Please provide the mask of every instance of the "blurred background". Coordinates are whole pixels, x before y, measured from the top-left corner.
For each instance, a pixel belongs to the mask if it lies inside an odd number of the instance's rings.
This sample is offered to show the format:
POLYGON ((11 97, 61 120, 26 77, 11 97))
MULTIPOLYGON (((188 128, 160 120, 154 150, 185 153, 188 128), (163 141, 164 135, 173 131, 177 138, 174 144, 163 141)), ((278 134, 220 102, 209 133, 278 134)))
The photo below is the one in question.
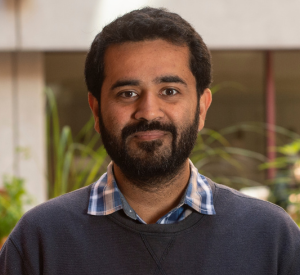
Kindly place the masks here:
POLYGON ((109 160, 98 136, 94 134, 83 73, 85 56, 95 35, 109 22, 128 11, 146 6, 163 7, 179 14, 193 25, 203 38, 211 51, 213 63, 213 102, 208 114, 206 125, 191 157, 201 173, 247 194, 271 201, 285 208, 299 224, 300 194, 299 190, 300 172, 299 156, 300 146, 300 107, 300 51, 299 18, 300 0, 243 0, 209 0, 91 0, 87 1, 71 0, 0 0, 0 220, 0 238, 7 233, 23 211, 48 199, 91 183, 104 171, 109 160))

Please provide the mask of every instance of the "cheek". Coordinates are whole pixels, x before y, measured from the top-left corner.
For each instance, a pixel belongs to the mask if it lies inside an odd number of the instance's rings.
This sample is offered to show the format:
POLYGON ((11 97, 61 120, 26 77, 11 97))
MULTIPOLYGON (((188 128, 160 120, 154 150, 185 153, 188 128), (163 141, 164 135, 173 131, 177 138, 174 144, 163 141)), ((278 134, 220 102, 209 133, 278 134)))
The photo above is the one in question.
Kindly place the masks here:
POLYGON ((113 108, 107 107, 106 106, 102 112, 102 119, 104 124, 106 128, 110 130, 110 132, 116 135, 120 135, 120 133, 126 124, 127 120, 126 119, 126 115, 121 110, 117 110, 113 108))
POLYGON ((196 104, 188 103, 176 108, 175 105, 172 113, 170 113, 171 119, 175 125, 186 126, 187 123, 189 123, 194 120, 196 110, 196 106, 192 106, 196 104))

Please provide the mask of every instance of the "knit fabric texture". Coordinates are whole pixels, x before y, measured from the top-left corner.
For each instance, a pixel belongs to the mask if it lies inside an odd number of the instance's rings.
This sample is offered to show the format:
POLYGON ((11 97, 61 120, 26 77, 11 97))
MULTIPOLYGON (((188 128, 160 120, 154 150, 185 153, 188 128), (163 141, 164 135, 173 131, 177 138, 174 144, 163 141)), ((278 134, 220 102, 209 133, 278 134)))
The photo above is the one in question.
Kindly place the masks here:
POLYGON ((122 210, 106 216, 93 216, 86 214, 89 201, 90 187, 83 188, 49 201, 27 212, 19 222, 7 240, 0 253, 0 275, 18 275, 23 274, 32 275, 43 274, 47 275, 62 274, 66 275, 121 274, 165 274, 237 275, 270 275, 280 274, 293 275, 300 274, 300 230, 283 209, 271 203, 248 197, 230 188, 214 183, 208 179, 213 192, 216 215, 205 215, 195 211, 181 222, 166 225, 154 224, 141 224, 125 215, 122 210))

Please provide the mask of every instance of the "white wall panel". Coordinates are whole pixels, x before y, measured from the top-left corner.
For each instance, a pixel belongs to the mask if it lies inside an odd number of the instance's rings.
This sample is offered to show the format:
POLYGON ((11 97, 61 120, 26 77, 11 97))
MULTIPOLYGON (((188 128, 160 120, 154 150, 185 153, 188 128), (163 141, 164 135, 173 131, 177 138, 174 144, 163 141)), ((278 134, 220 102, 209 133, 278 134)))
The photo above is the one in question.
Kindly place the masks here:
POLYGON ((40 203, 46 200, 46 193, 47 189, 46 180, 46 163, 45 140, 45 111, 44 88, 43 53, 18 53, 18 79, 17 83, 18 87, 18 93, 17 106, 15 106, 17 110, 18 128, 17 132, 18 148, 18 168, 20 177, 24 178, 28 192, 33 195, 35 204, 40 203))
POLYGON ((3 175, 12 176, 14 172, 14 151, 15 147, 14 140, 14 116, 13 112, 14 110, 13 106, 12 65, 12 54, 8 53, 0 53, 0 113, 0 186, 2 185, 3 175))
POLYGON ((91 25, 94 14, 94 10, 97 5, 98 0, 90 0, 86 1, 78 0, 53 0, 49 1, 45 0, 23 0, 21 7, 21 17, 22 33, 21 38, 22 44, 22 48, 28 50, 86 50, 91 42, 96 27, 91 25))
MULTIPOLYGON (((192 24, 212 49, 259 49, 272 48, 279 49, 300 48, 300 38, 298 29, 300 24, 300 0, 294 0, 213 0, 109 0, 90 0, 86 1, 78 0, 21 0, 20 5, 20 18, 21 45, 24 50, 46 51, 51 50, 84 50, 88 49, 94 37, 104 25, 125 12, 148 5, 155 7, 165 7, 180 14, 192 24)), ((0 12, 0 30, 8 37, 7 41, 13 41, 13 25, 11 9, 5 8, 0 12)), ((0 50, 4 48, 4 44, 13 45, 13 42, 7 42, 1 36, 0 41, 0 50)), ((0 0, 0 3, 12 2, 7 0, 0 0)))
POLYGON ((180 14, 190 22, 202 36, 211 49, 272 49, 295 48, 300 48, 300 40, 299 31, 300 19, 299 15, 300 9, 300 0, 263 0, 246 0, 242 1, 236 0, 213 0, 209 1, 203 0, 192 0, 188 1, 189 5, 183 5, 183 0, 165 0, 165 6, 180 14))
POLYGON ((15 2, 11 0, 0 0, 0 50, 10 50, 14 49, 16 45, 15 24, 15 2))

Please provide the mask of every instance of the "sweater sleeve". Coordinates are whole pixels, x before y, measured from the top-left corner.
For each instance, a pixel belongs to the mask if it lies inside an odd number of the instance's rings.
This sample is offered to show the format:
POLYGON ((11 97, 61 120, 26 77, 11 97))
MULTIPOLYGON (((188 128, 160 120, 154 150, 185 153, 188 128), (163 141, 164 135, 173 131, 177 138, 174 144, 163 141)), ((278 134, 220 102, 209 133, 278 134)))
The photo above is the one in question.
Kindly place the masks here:
POLYGON ((291 275, 300 274, 300 240, 298 243, 296 252, 293 259, 293 264, 290 270, 289 271, 288 275, 291 275))
POLYGON ((5 243, 0 252, 0 275, 28 275, 28 273, 26 272, 22 257, 20 255, 18 251, 13 243, 9 238, 5 243))

